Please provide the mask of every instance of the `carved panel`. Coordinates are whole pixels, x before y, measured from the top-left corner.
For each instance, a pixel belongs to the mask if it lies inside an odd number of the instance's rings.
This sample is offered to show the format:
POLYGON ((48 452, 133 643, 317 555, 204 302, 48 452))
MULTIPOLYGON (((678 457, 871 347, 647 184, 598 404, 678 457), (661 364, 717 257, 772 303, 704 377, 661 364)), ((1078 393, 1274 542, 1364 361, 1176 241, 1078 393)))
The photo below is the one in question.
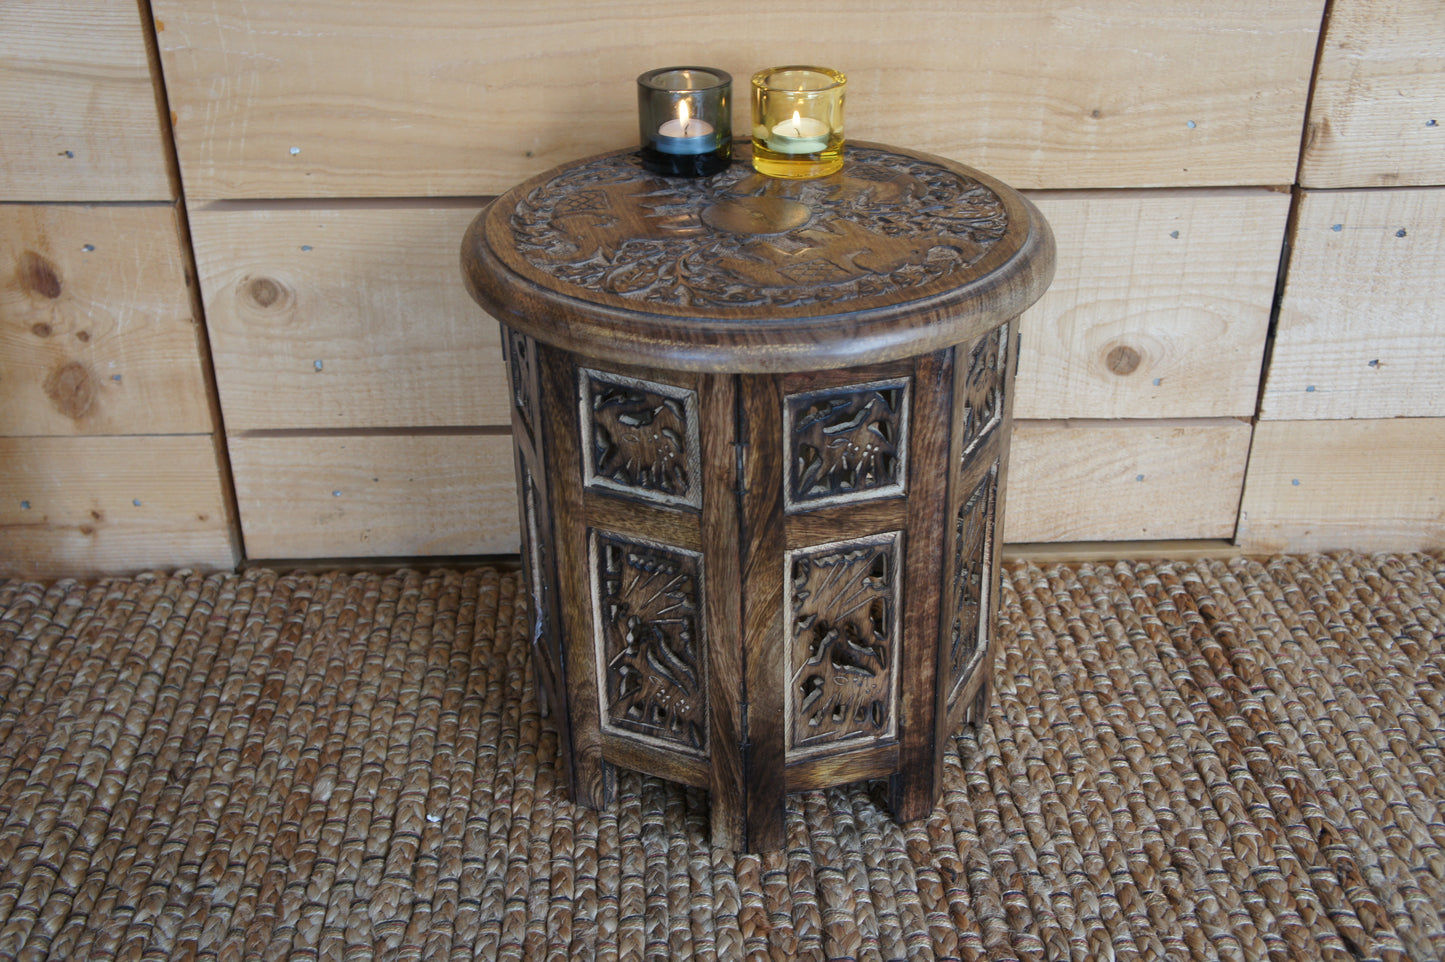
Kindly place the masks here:
POLYGON ((992 551, 998 471, 996 461, 962 503, 955 524, 954 553, 951 589, 953 616, 950 633, 949 660, 950 696, 954 695, 971 674, 981 653, 987 650, 988 625, 993 560, 992 551))
POLYGON ((542 530, 536 485, 531 471, 525 460, 519 457, 524 519, 522 534, 522 554, 525 561, 526 581, 531 599, 533 616, 532 653, 540 711, 543 717, 549 717, 553 706, 565 711, 565 701, 561 684, 563 669, 560 641, 550 621, 550 606, 555 595, 555 586, 551 583, 549 541, 542 530))
POLYGON ((821 305, 849 310, 876 301, 926 295, 958 285, 955 278, 982 259, 1007 234, 1008 216, 1003 200, 981 182, 923 158, 851 144, 847 164, 839 174, 815 180, 785 181, 758 175, 744 161, 713 177, 694 179, 658 177, 643 170, 635 153, 610 154, 562 170, 519 197, 509 219, 511 243, 498 246, 498 253, 514 267, 549 278, 546 285, 589 301, 657 304, 720 317, 741 306, 767 307, 771 313, 821 305))
POLYGON ((592 533, 596 637, 603 727, 635 735, 699 755, 707 751, 705 652, 701 598, 701 556, 683 549, 638 541, 607 533, 592 533))
POLYGON ((894 732, 900 578, 899 531, 855 540, 827 544, 787 552, 790 674, 787 696, 790 751, 806 752, 891 736, 894 732))
POLYGON ((784 497, 788 508, 809 507, 903 495, 905 488, 908 432, 909 380, 899 379, 820 390, 785 397, 784 437, 787 472, 784 497))
POLYGON ((701 507, 697 398, 694 390, 581 368, 580 383, 582 442, 587 486, 618 491, 665 504, 701 507))
POLYGON ((963 409, 959 424, 962 437, 963 459, 967 459, 972 452, 1001 420, 1004 406, 1004 393, 1007 382, 1007 356, 1010 325, 1005 324, 982 337, 973 345, 968 354, 961 390, 963 409))
POLYGON ((519 415, 523 425, 530 434, 534 432, 535 414, 538 407, 538 385, 535 341, 503 325, 505 352, 513 405, 519 415))

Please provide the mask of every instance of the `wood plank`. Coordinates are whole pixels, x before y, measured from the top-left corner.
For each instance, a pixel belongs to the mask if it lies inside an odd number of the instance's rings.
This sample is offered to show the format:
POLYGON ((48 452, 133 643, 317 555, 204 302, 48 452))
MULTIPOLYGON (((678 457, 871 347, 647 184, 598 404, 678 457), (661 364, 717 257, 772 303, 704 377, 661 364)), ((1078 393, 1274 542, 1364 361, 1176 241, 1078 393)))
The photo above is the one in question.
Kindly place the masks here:
POLYGON ((1376 420, 1265 422, 1257 424, 1241 511, 1238 540, 1243 551, 1292 552, 1349 549, 1364 551, 1445 550, 1445 418, 1376 420))
POLYGON ((126 574, 153 568, 231 569, 240 558, 233 536, 214 443, 209 435, 154 437, 0 438, 0 577, 55 578, 126 574))
POLYGON ((1096 540, 1158 540, 1232 537, 1249 448, 1250 424, 1234 419, 1202 419, 1148 422, 1080 421, 1023 421, 1014 425, 1004 538, 1010 542, 1044 542, 1096 540))
POLYGON ((1003 560, 1008 563, 1024 562, 1038 564, 1068 564, 1154 559, 1183 560, 1227 560, 1239 557, 1246 553, 1231 540, 1219 539, 1186 539, 1157 541, 1107 541, 1009 544, 1004 547, 1003 560))
POLYGON ((1054 228, 1058 252, 1056 277, 1049 291, 1024 315, 1016 400, 1019 418, 1147 418, 1249 416, 1254 413, 1279 259, 1290 208, 1289 194, 1261 189, 1240 190, 1035 193, 1031 195, 1054 228))
POLYGON ((1445 189, 1403 189, 1387 191, 1307 192, 1303 195, 1260 413, 1267 420, 1445 416, 1445 396, 1439 389, 1445 358, 1445 232, 1445 189))
POLYGON ((1186 0, 1110 0, 1064 7, 1046 0, 987 0, 963 5, 936 0, 885 8, 863 0, 840 0, 825 11, 749 0, 724 7, 643 0, 621 7, 606 0, 538 4, 521 0, 420 0, 406 4, 325 0, 252 0, 244 5, 154 0, 186 195, 198 199, 339 196, 437 196, 497 193, 533 173, 591 153, 636 143, 635 76, 665 61, 712 64, 734 75, 734 131, 749 130, 748 80, 753 72, 770 64, 819 62, 848 73, 850 135, 951 156, 1023 187, 1195 186, 1292 183, 1324 0, 1227 0, 1205 8, 1186 0))
POLYGON ((34 201, 170 200, 173 195, 167 164, 169 149, 159 113, 146 46, 146 28, 136 3, 107 0, 9 0, 0 6, 0 166, 0 199, 34 201))
POLYGON ((191 224, 222 404, 228 426, 233 430, 484 425, 508 425, 510 417, 498 326, 468 297, 457 262, 461 236, 481 205, 479 201, 437 206, 354 204, 317 209, 286 206, 257 209, 194 209, 191 224))
POLYGON ((0 277, 0 435, 105 435, 210 433, 213 426, 185 252, 173 204, 150 206, 83 207, 39 205, 0 205, 0 264, 15 266, 0 277))
POLYGON ((439 434, 232 436, 229 446, 247 556, 258 558, 412 556, 517 553, 519 540, 511 445, 507 435, 439 434))
POLYGON ((1445 185, 1445 19, 1438 0, 1394 0, 1384 4, 1367 0, 1333 0, 1315 80, 1301 170, 1301 184, 1310 187, 1445 185))

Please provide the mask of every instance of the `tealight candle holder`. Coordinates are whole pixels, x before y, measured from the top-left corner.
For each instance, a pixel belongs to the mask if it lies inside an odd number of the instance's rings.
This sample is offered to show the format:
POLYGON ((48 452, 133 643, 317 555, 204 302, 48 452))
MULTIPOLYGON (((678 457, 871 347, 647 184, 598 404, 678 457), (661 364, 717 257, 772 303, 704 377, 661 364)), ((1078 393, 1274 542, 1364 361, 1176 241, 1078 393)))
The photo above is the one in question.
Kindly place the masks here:
POLYGON ((843 165, 844 129, 843 112, 846 77, 841 72, 824 67, 793 65, 758 71, 752 78, 753 108, 753 165, 758 172, 773 177, 796 179, 821 177, 838 171, 843 165))
POLYGON ((641 74, 637 80, 642 165, 650 172, 671 176, 699 177, 719 173, 729 166, 731 158, 731 76, 724 71, 705 67, 681 66, 655 69, 641 74))

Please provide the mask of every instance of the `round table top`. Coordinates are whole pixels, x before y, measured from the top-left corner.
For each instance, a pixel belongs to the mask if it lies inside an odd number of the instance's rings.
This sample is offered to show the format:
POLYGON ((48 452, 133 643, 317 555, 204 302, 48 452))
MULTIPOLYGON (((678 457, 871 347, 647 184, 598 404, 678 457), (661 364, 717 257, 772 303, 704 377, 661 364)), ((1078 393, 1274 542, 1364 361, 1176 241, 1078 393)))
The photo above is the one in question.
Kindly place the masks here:
POLYGON ((898 359, 969 341, 1021 312, 1043 293, 1053 275, 1053 239, 1045 219, 1025 197, 986 175, 942 158, 875 144, 850 142, 841 172, 813 180, 776 180, 753 171, 747 144, 735 144, 731 168, 707 178, 666 177, 645 172, 635 149, 608 153, 547 171, 502 195, 475 219, 463 241, 462 266, 471 293, 497 319, 547 343, 591 357, 669 369, 746 372, 809 370, 898 359))

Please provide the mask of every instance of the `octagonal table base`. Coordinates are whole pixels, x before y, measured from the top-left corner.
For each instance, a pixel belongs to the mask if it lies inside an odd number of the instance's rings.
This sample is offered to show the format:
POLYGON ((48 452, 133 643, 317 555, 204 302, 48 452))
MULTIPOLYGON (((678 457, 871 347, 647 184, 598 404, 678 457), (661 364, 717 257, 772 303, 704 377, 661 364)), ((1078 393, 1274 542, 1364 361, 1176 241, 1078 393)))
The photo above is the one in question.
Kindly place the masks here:
POLYGON ((540 700, 557 725, 572 799, 595 809, 609 801, 617 765, 709 790, 713 845, 755 851, 784 846, 784 793, 886 777, 896 819, 925 818, 937 799, 947 734, 978 715, 989 694, 990 616, 996 608, 998 542, 1009 434, 1013 323, 1004 323, 971 343, 881 364, 799 373, 697 373, 605 364, 506 329, 525 569, 534 606, 533 653, 540 700))

